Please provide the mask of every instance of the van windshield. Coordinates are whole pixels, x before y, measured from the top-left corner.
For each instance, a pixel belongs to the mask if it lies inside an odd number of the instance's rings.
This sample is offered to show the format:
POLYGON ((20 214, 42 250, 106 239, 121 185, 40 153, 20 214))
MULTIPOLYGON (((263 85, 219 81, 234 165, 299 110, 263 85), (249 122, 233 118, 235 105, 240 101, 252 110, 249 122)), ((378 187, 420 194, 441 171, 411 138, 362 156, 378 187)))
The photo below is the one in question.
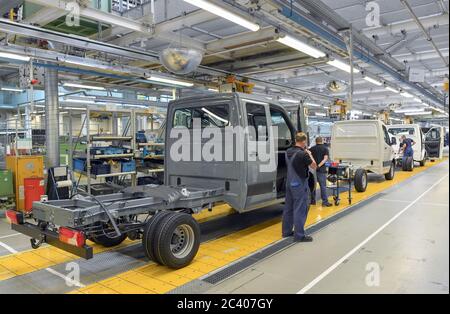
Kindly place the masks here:
POLYGON ((394 135, 409 135, 413 136, 415 135, 415 131, 414 128, 409 127, 405 127, 403 128, 391 128, 387 131, 391 134, 394 135))

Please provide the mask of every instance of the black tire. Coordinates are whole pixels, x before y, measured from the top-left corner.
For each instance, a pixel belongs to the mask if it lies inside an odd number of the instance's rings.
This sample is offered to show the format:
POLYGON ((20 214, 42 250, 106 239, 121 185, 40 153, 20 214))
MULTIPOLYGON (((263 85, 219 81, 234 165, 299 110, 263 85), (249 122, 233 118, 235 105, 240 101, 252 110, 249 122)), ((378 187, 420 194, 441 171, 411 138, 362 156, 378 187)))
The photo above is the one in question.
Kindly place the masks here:
POLYGON ((406 159, 404 163, 402 158, 402 171, 408 171, 407 161, 406 159))
POLYGON ((153 215, 153 216, 146 224, 143 232, 142 243, 145 255, 152 261, 157 262, 155 263, 161 264, 161 261, 156 258, 155 253, 154 239, 155 231, 157 227, 166 216, 172 213, 168 211, 160 211, 153 215))
POLYGON ((414 162, 413 157, 407 157, 406 162, 406 171, 410 171, 409 172, 413 171, 414 167, 414 162))
POLYGON ((354 175, 354 182, 355 188, 357 192, 365 192, 367 187, 368 182, 367 173, 365 170, 360 168, 361 169, 357 169, 354 175))
POLYGON ((93 237, 92 240, 96 243, 101 245, 105 247, 111 247, 116 246, 120 244, 127 238, 127 234, 125 233, 121 233, 121 235, 117 237, 112 237, 104 235, 101 235, 93 237))
POLYGON ((160 260, 162 264, 174 269, 182 268, 190 264, 196 255, 200 245, 200 228, 198 223, 191 215, 184 213, 178 213, 174 212, 164 218, 162 222, 157 226, 155 234, 155 241, 156 245, 155 250, 155 257, 160 260))
POLYGON ((393 162, 391 162, 391 164, 389 172, 385 174, 385 179, 388 180, 393 180, 395 175, 395 163, 393 162))
POLYGON ((420 167, 424 167, 426 164, 426 158, 425 158, 419 162, 420 166, 420 167))

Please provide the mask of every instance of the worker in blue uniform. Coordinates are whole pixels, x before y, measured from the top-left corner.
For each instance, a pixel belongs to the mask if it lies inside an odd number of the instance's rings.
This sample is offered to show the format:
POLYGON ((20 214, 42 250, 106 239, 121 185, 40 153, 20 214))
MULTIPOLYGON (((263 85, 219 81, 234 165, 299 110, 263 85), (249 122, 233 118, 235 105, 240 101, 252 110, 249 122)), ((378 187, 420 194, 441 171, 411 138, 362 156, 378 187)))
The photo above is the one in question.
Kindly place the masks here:
POLYGON ((294 241, 299 242, 312 242, 312 237, 305 235, 304 227, 306 222, 308 212, 310 192, 308 184, 309 168, 316 169, 317 165, 311 153, 307 148, 307 137, 305 133, 300 132, 296 134, 296 141, 295 145, 286 151, 287 174, 286 189, 285 205, 283 213, 282 226, 282 233, 283 237, 287 237, 294 236, 294 241))
POLYGON ((406 163, 406 159, 409 157, 413 157, 414 154, 413 147, 416 143, 416 142, 409 138, 408 138, 404 135, 402 135, 401 138, 402 141, 400 147, 401 152, 403 152, 402 162, 405 163, 406 163))

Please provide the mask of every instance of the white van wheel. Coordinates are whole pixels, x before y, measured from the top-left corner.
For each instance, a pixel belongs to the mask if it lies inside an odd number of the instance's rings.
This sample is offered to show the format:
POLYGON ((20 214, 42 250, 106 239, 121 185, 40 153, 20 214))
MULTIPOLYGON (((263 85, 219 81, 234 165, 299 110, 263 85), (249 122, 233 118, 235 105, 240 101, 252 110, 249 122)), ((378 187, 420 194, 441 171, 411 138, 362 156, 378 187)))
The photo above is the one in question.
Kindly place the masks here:
POLYGON ((413 157, 407 157, 406 162, 406 171, 410 171, 409 172, 413 171, 414 167, 414 161, 413 157))
POLYGON ((395 175, 395 162, 391 162, 391 164, 389 172, 385 174, 385 179, 388 180, 393 180, 395 175))
POLYGON ((354 185, 357 192, 365 192, 368 184, 367 174, 366 170, 359 168, 361 169, 357 169, 354 176, 354 185))

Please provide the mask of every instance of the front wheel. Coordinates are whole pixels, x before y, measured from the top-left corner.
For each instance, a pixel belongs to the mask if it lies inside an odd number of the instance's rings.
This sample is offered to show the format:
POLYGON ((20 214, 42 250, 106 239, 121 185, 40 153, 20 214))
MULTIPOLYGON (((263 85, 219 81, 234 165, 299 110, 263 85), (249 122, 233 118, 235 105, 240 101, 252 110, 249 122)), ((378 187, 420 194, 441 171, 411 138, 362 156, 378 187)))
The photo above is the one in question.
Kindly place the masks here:
POLYGON ((354 182, 355 188, 357 192, 365 192, 368 184, 367 171, 361 168, 359 169, 357 169, 354 176, 354 182))
POLYGON ((162 264, 175 269, 182 268, 190 264, 198 252, 200 244, 200 228, 198 223, 190 214, 175 212, 165 216, 155 230, 154 248, 155 256, 162 264))
POLYGON ((389 172, 385 174, 385 179, 388 180, 393 180, 395 175, 395 162, 391 162, 391 164, 389 172))
POLYGON ((420 167, 424 167, 426 164, 426 158, 425 158, 419 162, 420 166, 420 167))

